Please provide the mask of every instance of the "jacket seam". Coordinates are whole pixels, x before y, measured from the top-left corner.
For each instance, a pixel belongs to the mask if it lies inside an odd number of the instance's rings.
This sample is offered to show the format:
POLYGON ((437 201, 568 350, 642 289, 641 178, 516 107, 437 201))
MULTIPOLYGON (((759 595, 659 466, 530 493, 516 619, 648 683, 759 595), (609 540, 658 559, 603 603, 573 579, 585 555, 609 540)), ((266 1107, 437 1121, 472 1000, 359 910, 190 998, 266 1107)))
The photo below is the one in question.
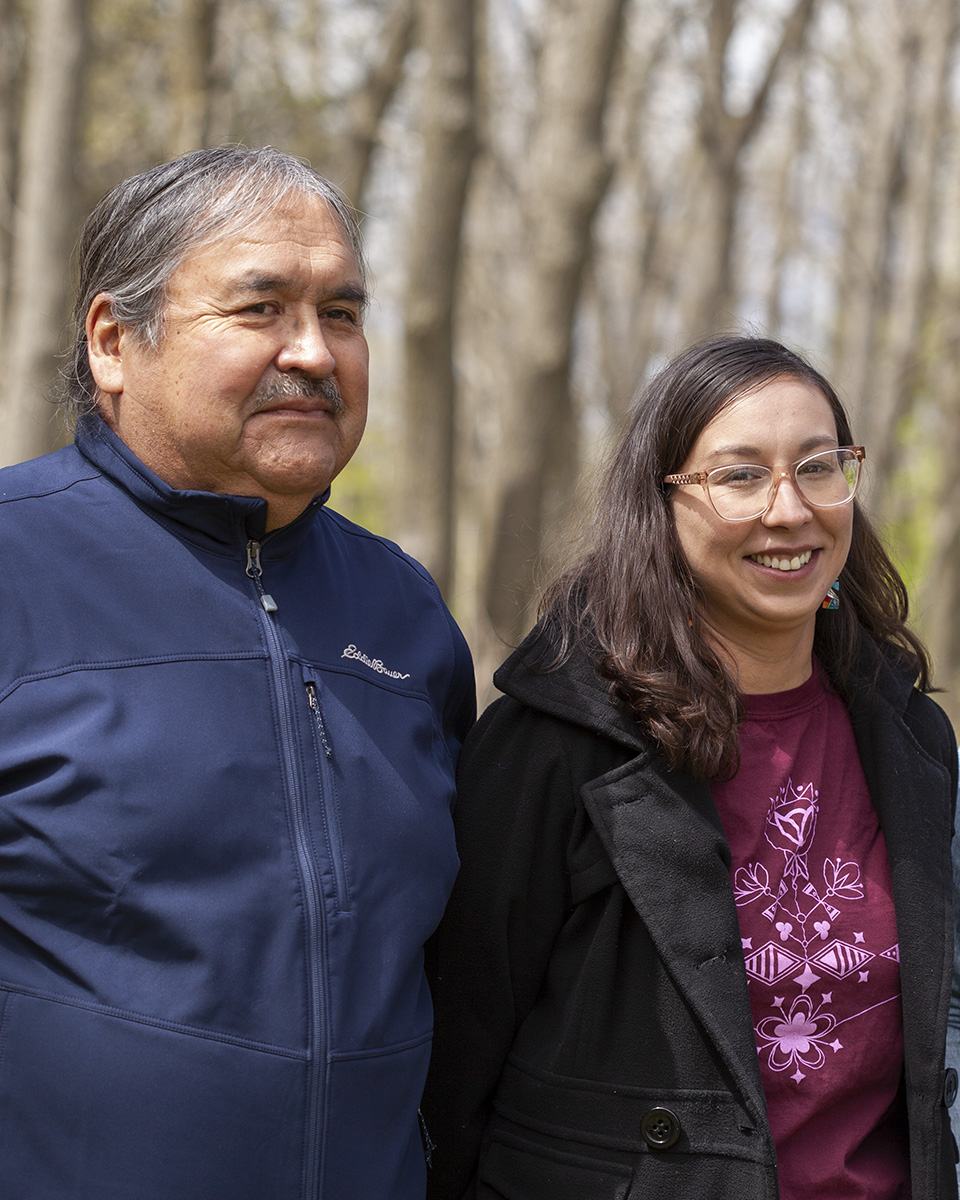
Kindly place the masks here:
POLYGON ((181 662, 232 661, 264 661, 267 653, 239 652, 204 652, 149 656, 133 659, 121 659, 62 664, 58 667, 17 677, 0 693, 0 703, 22 685, 80 672, 122 669, 181 662))
POLYGON ((77 485, 86 482, 91 482, 102 478, 102 474, 96 468, 93 474, 80 476, 44 490, 31 491, 10 496, 0 495, 0 504, 16 503, 20 501, 46 498, 67 491, 77 485))
POLYGON ((0 980, 0 988, 12 994, 78 1009, 136 1024, 157 1028, 202 1039, 300 1061, 305 1061, 310 1057, 307 1052, 209 1029, 164 1019, 110 1005, 102 1005, 43 989, 31 988, 0 980))
POLYGON ((350 1051, 346 1050, 334 1051, 329 1052, 327 1058, 330 1063, 372 1059, 386 1057, 406 1052, 432 1042, 432 1032, 427 1032, 417 1037, 401 1042, 363 1050, 350 1051))

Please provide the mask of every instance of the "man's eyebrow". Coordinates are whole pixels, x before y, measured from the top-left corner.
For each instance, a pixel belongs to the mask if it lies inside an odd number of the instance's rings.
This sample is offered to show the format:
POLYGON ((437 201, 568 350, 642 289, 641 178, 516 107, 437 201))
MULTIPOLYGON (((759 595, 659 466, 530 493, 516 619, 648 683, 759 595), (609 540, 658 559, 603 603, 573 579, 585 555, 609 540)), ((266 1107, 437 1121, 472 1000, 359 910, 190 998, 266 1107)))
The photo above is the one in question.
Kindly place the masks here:
POLYGON ((287 277, 275 275, 266 275, 262 273, 251 271, 227 279, 227 285, 231 290, 248 291, 260 294, 288 288, 291 282, 287 277))
POLYGON ((361 285, 357 283, 347 283, 329 293, 329 299, 339 300, 352 301, 363 307, 367 305, 369 297, 367 290, 361 285))
MULTIPOLYGON (((266 294, 278 291, 287 291, 293 288, 294 282, 289 276, 275 275, 252 271, 240 275, 227 281, 231 289, 259 294, 266 294)), ((325 294, 325 299, 351 301, 365 308, 368 301, 368 293, 360 283, 348 282, 325 294)))

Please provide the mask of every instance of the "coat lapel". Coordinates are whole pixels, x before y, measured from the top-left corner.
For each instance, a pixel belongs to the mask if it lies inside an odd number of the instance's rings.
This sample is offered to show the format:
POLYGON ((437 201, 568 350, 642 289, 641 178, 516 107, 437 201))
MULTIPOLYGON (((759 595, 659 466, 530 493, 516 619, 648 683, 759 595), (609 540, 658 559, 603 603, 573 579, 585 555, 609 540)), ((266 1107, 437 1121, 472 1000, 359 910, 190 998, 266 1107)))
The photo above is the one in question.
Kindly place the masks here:
POLYGON ((682 995, 719 1050, 752 1115, 761 1125, 766 1118, 730 873, 730 853, 708 786, 665 771, 646 751, 627 764, 584 787, 584 802, 623 886, 682 995))

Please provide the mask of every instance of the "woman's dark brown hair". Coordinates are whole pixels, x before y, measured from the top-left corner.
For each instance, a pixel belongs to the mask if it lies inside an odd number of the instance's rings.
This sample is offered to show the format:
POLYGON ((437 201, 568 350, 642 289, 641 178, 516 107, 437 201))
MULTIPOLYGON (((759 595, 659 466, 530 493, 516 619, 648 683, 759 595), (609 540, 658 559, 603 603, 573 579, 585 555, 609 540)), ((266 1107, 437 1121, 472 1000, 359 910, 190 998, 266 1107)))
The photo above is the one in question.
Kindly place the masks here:
MULTIPOLYGON (((577 646, 585 650, 611 684, 613 698, 626 707, 673 767, 686 767, 699 777, 716 778, 733 774, 739 761, 740 692, 732 673, 703 637, 700 595, 680 547, 663 477, 680 469, 701 432, 727 404, 775 379, 792 378, 819 389, 833 410, 840 446, 853 442, 848 418, 834 389, 821 374, 785 346, 771 340, 729 336, 702 342, 680 354, 639 393, 602 488, 590 551, 548 591, 544 606, 561 639, 557 665, 577 646)), ((921 690, 929 687, 929 660, 921 642, 906 626, 908 600, 905 585, 855 499, 851 548, 840 579, 841 608, 817 614, 814 650, 834 686, 843 697, 862 631, 912 665, 921 690)))

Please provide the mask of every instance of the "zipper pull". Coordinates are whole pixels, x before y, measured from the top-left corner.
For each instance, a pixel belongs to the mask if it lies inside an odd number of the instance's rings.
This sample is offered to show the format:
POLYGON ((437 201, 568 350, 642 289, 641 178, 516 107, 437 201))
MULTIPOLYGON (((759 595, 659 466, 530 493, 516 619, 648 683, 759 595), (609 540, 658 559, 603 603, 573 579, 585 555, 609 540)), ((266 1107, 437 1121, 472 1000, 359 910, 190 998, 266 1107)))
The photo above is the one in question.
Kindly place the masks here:
POLYGON ((332 751, 327 737, 325 725, 315 685, 311 682, 305 685, 309 705, 313 713, 316 722, 321 743, 325 757, 329 760, 332 756, 332 751))
POLYGON ((253 540, 249 540, 246 547, 246 563, 245 572, 256 584, 259 597, 262 606, 267 613, 275 613, 278 609, 278 605, 272 597, 262 589, 262 569, 260 561, 260 542, 253 540))

